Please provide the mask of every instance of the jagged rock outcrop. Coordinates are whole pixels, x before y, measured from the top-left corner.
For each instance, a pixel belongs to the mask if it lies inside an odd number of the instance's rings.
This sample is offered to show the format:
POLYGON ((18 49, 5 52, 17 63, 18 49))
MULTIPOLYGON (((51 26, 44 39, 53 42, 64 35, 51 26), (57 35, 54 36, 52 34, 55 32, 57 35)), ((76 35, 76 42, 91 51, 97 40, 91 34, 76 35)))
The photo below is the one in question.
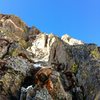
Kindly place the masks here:
MULTIPOLYGON (((31 76, 31 74, 30 74, 33 67, 32 68, 33 64, 32 56, 29 52, 27 52, 25 48, 27 48, 28 44, 32 42, 29 41, 28 43, 28 40, 29 36, 27 35, 31 28, 29 30, 28 26, 17 17, 13 15, 4 15, 0 14, 0 100, 8 99, 11 100, 19 100, 20 90, 21 86, 24 81, 24 80, 27 76, 31 76)), ((29 34, 33 34, 32 32, 29 34)), ((35 28, 34 28, 35 30, 37 29, 35 28)))
POLYGON ((50 53, 50 50, 53 43, 58 40, 59 41, 58 37, 57 37, 52 34, 47 35, 43 33, 41 33, 35 37, 37 38, 32 42, 32 46, 28 47, 28 49, 27 50, 32 53, 33 53, 34 57, 35 58, 33 58, 36 63, 38 61, 43 62, 48 62, 50 53))
POLYGON ((13 15, 8 15, 0 14, 0 100, 99 100, 100 98, 100 47, 96 47, 98 46, 94 44, 87 44, 82 42, 82 41, 74 39, 67 35, 62 36, 62 38, 60 38, 52 34, 46 34, 41 32, 35 27, 34 26, 30 28, 22 21, 17 17, 13 15))
POLYGON ((70 45, 80 45, 84 44, 82 41, 75 39, 66 34, 64 35, 63 35, 61 39, 65 42, 69 44, 70 45))

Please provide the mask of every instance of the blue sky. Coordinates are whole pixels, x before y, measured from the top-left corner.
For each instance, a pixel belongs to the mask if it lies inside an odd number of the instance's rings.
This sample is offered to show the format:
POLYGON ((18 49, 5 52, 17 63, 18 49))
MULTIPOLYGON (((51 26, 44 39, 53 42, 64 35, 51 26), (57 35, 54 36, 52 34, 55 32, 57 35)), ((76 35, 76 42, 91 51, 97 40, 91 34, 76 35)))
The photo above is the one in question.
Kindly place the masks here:
POLYGON ((99 40, 100 34, 100 0, 0 0, 0 13, 10 14, 14 14, 20 17, 27 25, 31 26, 35 26, 43 32, 50 33, 52 32, 53 33, 59 36, 61 36, 66 33, 73 37, 81 40, 88 43, 95 43, 99 45, 100 47, 100 38, 99 40))

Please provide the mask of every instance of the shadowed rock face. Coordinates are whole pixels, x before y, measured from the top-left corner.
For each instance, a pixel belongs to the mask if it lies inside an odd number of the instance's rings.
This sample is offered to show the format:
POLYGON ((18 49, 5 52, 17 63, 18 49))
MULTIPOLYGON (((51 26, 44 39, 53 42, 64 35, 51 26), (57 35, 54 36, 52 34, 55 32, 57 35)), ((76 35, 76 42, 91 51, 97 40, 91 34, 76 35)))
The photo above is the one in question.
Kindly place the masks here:
POLYGON ((61 39, 53 34, 48 34, 48 35, 41 32, 35 27, 34 26, 30 28, 22 21, 17 17, 13 15, 8 15, 0 14, 0 100, 26 100, 21 98, 26 98, 29 100, 33 99, 44 100, 99 100, 100 98, 100 47, 98 47, 94 44, 87 44, 75 39, 70 37, 71 36, 65 35, 61 39))
MULTIPOLYGON (((13 15, 6 15, 0 14, 0 100, 8 99, 11 100, 19 100, 20 90, 22 84, 24 84, 26 77, 31 77, 31 73, 33 66, 32 59, 31 59, 33 55, 31 53, 27 52, 25 48, 27 48, 28 44, 31 44, 31 41, 28 41, 28 40, 31 34, 36 35, 35 33, 30 32, 30 35, 29 34, 28 32, 31 30, 26 24, 17 17, 13 15)), ((39 34, 39 30, 34 27, 34 30, 37 30, 39 34)), ((31 79, 33 79, 32 77, 31 79)), ((31 82, 30 83, 31 85, 31 82)))

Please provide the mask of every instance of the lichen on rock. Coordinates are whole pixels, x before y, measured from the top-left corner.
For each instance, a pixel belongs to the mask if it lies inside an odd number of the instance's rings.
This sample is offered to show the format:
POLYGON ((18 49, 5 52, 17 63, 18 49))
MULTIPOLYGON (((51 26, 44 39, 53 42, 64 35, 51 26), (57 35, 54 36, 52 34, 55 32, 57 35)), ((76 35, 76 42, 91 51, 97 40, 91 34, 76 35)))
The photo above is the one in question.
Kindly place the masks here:
POLYGON ((61 38, 58 37, 52 34, 48 34, 41 32, 37 28, 33 26, 29 27, 22 21, 17 17, 14 15, 10 15, 0 14, 0 100, 99 100, 100 96, 100 47, 94 44, 88 44, 81 41, 73 38, 67 35, 65 35, 61 38))

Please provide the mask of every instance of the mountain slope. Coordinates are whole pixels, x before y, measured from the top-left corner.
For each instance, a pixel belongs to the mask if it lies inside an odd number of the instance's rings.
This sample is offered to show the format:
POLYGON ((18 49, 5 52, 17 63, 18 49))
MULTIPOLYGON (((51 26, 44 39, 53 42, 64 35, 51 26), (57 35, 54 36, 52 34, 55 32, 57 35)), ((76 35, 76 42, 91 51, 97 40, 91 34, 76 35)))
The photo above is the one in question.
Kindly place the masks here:
POLYGON ((33 99, 38 100, 99 100, 100 98, 100 47, 94 44, 86 44, 79 40, 77 40, 67 35, 62 36, 62 38, 60 38, 52 34, 47 34, 43 33, 35 27, 29 27, 22 21, 17 17, 14 15, 8 15, 0 14, 0 100, 29 100, 33 99), (23 99, 26 97, 28 99, 23 99))

